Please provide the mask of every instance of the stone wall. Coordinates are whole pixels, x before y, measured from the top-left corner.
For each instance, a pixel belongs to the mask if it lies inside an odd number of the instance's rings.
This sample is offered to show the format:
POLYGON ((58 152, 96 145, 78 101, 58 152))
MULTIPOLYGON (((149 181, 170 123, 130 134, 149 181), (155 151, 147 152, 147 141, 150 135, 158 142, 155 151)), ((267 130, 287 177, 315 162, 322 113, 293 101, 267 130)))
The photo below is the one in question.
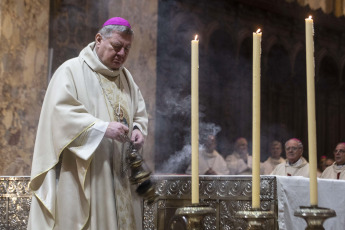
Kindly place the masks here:
POLYGON ((43 0, 34 0, 30 1, 20 0, 14 1, 0 1, 0 95, 0 155, 1 159, 0 164, 0 175, 29 175, 30 171, 33 149, 40 110, 47 82, 49 11, 49 1, 43 0))

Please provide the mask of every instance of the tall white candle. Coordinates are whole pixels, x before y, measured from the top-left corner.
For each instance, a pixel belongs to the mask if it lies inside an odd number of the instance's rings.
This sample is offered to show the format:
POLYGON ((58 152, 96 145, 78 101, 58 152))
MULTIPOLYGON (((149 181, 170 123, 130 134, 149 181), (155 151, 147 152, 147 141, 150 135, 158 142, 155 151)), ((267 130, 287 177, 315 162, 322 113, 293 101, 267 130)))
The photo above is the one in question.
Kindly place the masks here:
POLYGON ((315 80, 314 82, 315 74, 314 49, 314 42, 313 37, 314 33, 313 22, 311 16, 305 19, 306 39, 306 62, 307 68, 306 72, 307 74, 306 78, 307 82, 307 101, 308 123, 308 137, 309 159, 309 166, 310 188, 310 206, 318 206, 318 199, 317 176, 317 152, 316 127, 315 104, 315 80))
POLYGON ((198 95, 199 87, 198 77, 199 61, 199 42, 196 35, 195 40, 191 40, 191 134, 192 156, 192 161, 191 165, 192 175, 192 203, 194 204, 199 203, 199 93, 198 95))
POLYGON ((253 33, 253 94, 253 100, 252 123, 252 133, 253 145, 252 178, 252 209, 260 209, 260 86, 261 54, 261 42, 262 34, 259 29, 258 31, 253 33))

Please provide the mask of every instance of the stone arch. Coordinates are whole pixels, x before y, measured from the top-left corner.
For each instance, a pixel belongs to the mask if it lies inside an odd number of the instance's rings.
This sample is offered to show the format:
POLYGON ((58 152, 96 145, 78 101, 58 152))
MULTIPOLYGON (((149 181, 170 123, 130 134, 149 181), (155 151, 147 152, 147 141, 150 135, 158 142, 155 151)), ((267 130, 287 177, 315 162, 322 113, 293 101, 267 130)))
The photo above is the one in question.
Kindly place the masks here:
MULTIPOLYGON (((342 61, 336 61, 339 59, 337 54, 328 49, 324 48, 321 48, 320 50, 315 53, 315 72, 316 78, 319 74, 320 68, 322 63, 320 62, 325 61, 325 57, 328 60, 333 60, 331 65, 335 64, 336 68, 339 72, 340 75, 342 63, 342 61)), ((340 76, 339 74, 338 77, 339 83, 340 81, 340 76)))
POLYGON ((287 52, 290 63, 291 75, 292 73, 293 65, 294 61, 294 57, 293 52, 298 46, 297 47, 290 41, 290 37, 286 36, 279 36, 279 42, 284 48, 287 52))
POLYGON ((345 88, 345 56, 341 59, 340 63, 341 63, 340 67, 341 65, 340 72, 340 84, 342 88, 345 88))
POLYGON ((273 46, 278 42, 278 38, 274 35, 272 36, 271 36, 265 40, 265 41, 262 45, 262 49, 266 51, 265 52, 263 56, 262 57, 262 62, 263 66, 267 66, 268 57, 267 53, 268 54, 273 46))
POLYGON ((292 114, 290 111, 295 111, 295 100, 293 92, 295 91, 294 85, 291 85, 291 65, 288 51, 284 45, 278 42, 277 38, 272 36, 267 47, 269 47, 266 58, 267 62, 265 72, 262 76, 262 80, 261 89, 262 89, 261 98, 262 132, 261 130, 262 141, 267 143, 271 140, 275 139, 284 142, 289 136, 293 136, 291 133, 294 127, 294 119, 299 113, 292 114))
POLYGON ((326 155, 331 152, 334 147, 333 141, 340 138, 341 127, 339 125, 341 122, 342 118, 340 115, 341 108, 340 107, 341 96, 339 88, 339 71, 337 63, 335 59, 326 52, 320 57, 318 68, 318 74, 316 75, 315 82, 316 111, 316 120, 318 129, 317 132, 317 139, 324 141, 316 143, 319 151, 320 149, 320 154, 326 155))
POLYGON ((296 48, 293 53, 293 57, 292 70, 291 78, 294 85, 300 90, 299 92, 301 95, 301 90, 305 90, 306 88, 306 55, 304 47, 300 46, 301 47, 296 47, 296 48))
POLYGON ((208 52, 209 52, 209 45, 211 36, 216 30, 220 30, 220 26, 219 22, 215 21, 211 21, 209 24, 208 23, 204 29, 204 34, 203 32, 204 37, 205 47, 205 51, 208 52))
MULTIPOLYGON (((265 74, 266 80, 270 80, 269 84, 273 83, 274 84, 279 84, 275 86, 282 86, 282 85, 286 86, 286 82, 289 78, 291 74, 291 67, 289 55, 288 50, 280 43, 276 42, 273 46, 271 46, 267 53, 267 66, 265 74)), ((265 79, 262 80, 265 81, 265 79)))
POLYGON ((327 90, 325 91, 333 90, 338 87, 339 83, 339 72, 338 65, 336 61, 333 57, 328 55, 325 52, 324 55, 320 56, 320 60, 318 64, 318 68, 317 74, 315 80, 315 84, 319 89, 320 90, 327 90))
POLYGON ((236 41, 237 45, 236 56, 239 56, 241 51, 243 47, 244 41, 246 41, 248 39, 252 39, 252 33, 249 29, 245 28, 243 29, 242 29, 238 32, 237 37, 237 43, 236 41))
POLYGON ((238 68, 247 68, 252 66, 252 38, 249 36, 241 38, 241 42, 238 47, 237 52, 237 58, 236 63, 237 61, 238 68))
POLYGON ((304 61, 305 59, 305 47, 301 42, 297 42, 293 48, 292 48, 290 56, 291 56, 292 72, 292 76, 293 78, 296 73, 295 71, 296 69, 296 64, 304 65, 305 68, 305 62, 303 63, 298 62, 297 59, 298 57, 300 60, 300 56, 303 52, 304 56, 304 61))
MULTIPOLYGON (((201 107, 205 106, 206 108, 204 112, 207 120, 217 123, 222 127, 232 126, 234 124, 227 124, 230 116, 234 116, 233 120, 237 120, 236 114, 231 114, 231 108, 235 107, 237 101, 234 97, 234 91, 238 86, 238 76, 235 71, 235 45, 229 31, 223 29, 216 23, 212 23, 206 28, 209 28, 207 37, 208 41, 206 45, 206 49, 204 57, 204 61, 205 71, 201 71, 200 76, 200 82, 199 86, 200 98, 199 102, 201 107), (226 119, 220 119, 219 113, 222 117, 226 117, 226 119), (203 73, 205 77, 201 77, 203 73)), ((227 137, 232 133, 227 129, 225 129, 217 136, 219 149, 227 149, 227 137)))
MULTIPOLYGON (((307 120, 307 115, 306 111, 307 105, 306 79, 306 58, 305 47, 300 42, 300 45, 296 47, 293 53, 293 57, 292 69, 291 82, 293 85, 293 89, 291 97, 292 98, 293 108, 298 112, 294 113, 294 122, 290 128, 295 131, 295 135, 303 139, 303 138, 307 137, 308 133, 307 120)), ((306 153, 307 152, 307 148, 305 148, 306 153)))
POLYGON ((214 70, 214 71, 218 72, 229 73, 229 72, 232 68, 235 62, 235 45, 232 41, 230 32, 221 29, 217 29, 213 31, 213 32, 209 37, 209 41, 207 45, 208 47, 208 51, 207 58, 210 60, 214 60, 213 66, 214 70))

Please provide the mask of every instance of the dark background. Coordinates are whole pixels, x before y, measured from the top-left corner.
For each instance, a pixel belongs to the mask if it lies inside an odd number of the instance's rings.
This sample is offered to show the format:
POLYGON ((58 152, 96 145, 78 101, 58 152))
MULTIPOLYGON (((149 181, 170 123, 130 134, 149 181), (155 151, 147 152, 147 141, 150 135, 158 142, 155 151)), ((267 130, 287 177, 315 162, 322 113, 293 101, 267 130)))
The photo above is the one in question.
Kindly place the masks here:
MULTIPOLYGON (((171 172, 171 168, 167 169, 163 163, 172 156, 183 156, 179 153, 190 141, 190 42, 197 33, 200 39, 199 46, 199 94, 201 130, 204 123, 218 126, 222 129, 218 134, 218 150, 225 157, 233 151, 233 143, 240 136, 247 138, 251 149, 252 127, 252 33, 261 27, 263 33, 262 39, 261 80, 261 160, 263 161, 269 156, 268 145, 273 139, 285 143, 289 138, 298 137, 304 144, 304 155, 308 160, 308 140, 306 90, 305 19, 311 14, 314 19, 315 37, 315 48, 317 143, 318 156, 325 155, 332 156, 332 151, 337 143, 345 140, 344 107, 345 103, 344 92, 345 79, 344 62, 344 18, 337 18, 332 14, 326 15, 321 10, 315 11, 297 4, 284 1, 265 1, 261 0, 237 1, 226 1, 186 0, 165 1, 161 0, 159 4, 158 28, 156 138, 156 167, 163 172, 171 172)), ((173 172, 182 173, 184 168, 176 167, 173 172)))

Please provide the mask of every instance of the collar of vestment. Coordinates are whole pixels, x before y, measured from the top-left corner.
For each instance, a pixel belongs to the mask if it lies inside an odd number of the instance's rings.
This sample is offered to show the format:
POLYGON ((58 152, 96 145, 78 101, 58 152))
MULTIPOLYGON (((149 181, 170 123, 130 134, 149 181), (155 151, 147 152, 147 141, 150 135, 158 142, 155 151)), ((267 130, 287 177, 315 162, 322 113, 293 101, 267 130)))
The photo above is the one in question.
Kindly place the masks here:
POLYGON ((341 171, 345 169, 345 165, 344 164, 342 165, 337 165, 335 161, 333 164, 334 169, 337 170, 341 170, 341 171))
POLYGON ((302 167, 307 163, 305 159, 304 159, 302 156, 299 160, 292 164, 290 164, 287 160, 286 165, 291 167, 298 168, 302 167))
POLYGON ((84 60, 87 65, 96 72, 109 77, 114 77, 119 76, 120 72, 121 70, 122 72, 123 67, 121 67, 117 70, 114 70, 110 69, 103 64, 98 57, 96 53, 96 52, 93 51, 95 47, 95 42, 93 42, 91 43, 81 51, 81 55, 80 55, 84 60))
POLYGON ((203 154, 204 152, 205 157, 210 158, 216 157, 217 155, 216 151, 211 152, 211 153, 206 151, 206 149, 203 149, 203 154))
POLYGON ((272 164, 277 165, 283 162, 284 162, 284 160, 281 156, 279 159, 274 159, 276 158, 269 157, 269 160, 272 164))

